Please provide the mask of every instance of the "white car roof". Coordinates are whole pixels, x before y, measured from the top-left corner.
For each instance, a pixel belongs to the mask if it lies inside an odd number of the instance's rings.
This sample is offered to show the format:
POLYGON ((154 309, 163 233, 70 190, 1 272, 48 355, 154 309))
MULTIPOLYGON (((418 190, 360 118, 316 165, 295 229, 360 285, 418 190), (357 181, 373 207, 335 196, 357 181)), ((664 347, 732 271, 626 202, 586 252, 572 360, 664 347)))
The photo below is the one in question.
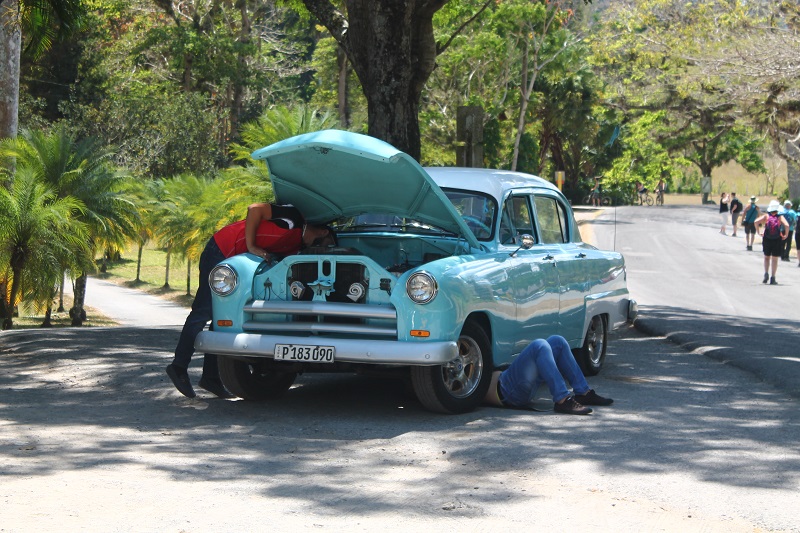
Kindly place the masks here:
POLYGON ((425 170, 439 186, 444 188, 473 190, 485 193, 501 201, 505 192, 511 189, 530 188, 544 188, 559 191, 553 184, 539 177, 529 174, 504 170, 477 168, 449 167, 425 167, 425 170))

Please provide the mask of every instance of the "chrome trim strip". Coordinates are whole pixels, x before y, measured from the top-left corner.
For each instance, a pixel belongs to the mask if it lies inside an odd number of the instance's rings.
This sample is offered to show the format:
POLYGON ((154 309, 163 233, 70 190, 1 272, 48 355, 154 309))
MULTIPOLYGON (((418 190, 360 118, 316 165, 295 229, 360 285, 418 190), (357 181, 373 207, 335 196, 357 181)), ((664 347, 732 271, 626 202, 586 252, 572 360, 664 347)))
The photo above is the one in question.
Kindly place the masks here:
POLYGON ((416 365, 427 366, 444 364, 458 357, 458 349, 455 341, 426 342, 350 339, 344 339, 314 336, 310 337, 282 336, 212 331, 202 331, 195 340, 195 348, 202 352, 226 355, 236 355, 246 357, 274 357, 274 344, 296 344, 318 346, 335 346, 335 360, 339 362, 366 363, 386 365, 416 365))
POLYGON ((242 329, 248 332, 254 331, 269 332, 296 332, 349 334, 364 335, 375 335, 397 337, 397 331, 396 327, 386 327, 372 326, 360 324, 348 324, 317 322, 266 322, 248 321, 243 324, 242 329))
POLYGON ((379 305, 319 302, 281 301, 254 300, 251 304, 244 306, 243 311, 247 313, 260 314, 264 313, 275 314, 302 315, 312 315, 386 319, 397 320, 396 310, 392 306, 379 305))

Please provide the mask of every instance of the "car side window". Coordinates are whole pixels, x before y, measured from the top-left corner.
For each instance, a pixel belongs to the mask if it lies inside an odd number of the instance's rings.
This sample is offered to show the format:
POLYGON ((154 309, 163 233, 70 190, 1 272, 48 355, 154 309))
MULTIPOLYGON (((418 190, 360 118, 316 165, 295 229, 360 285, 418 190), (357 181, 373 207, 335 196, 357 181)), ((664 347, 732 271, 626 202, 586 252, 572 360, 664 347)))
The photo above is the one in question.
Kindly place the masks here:
POLYGON ((532 212, 527 195, 517 195, 511 197, 506 200, 502 215, 501 222, 500 233, 501 243, 506 244, 510 244, 516 242, 515 237, 525 234, 529 234, 535 237, 532 212))
POLYGON ((534 203, 541 233, 541 239, 543 243, 550 244, 567 242, 568 238, 567 229, 567 218, 563 208, 554 198, 539 196, 534 197, 534 203))

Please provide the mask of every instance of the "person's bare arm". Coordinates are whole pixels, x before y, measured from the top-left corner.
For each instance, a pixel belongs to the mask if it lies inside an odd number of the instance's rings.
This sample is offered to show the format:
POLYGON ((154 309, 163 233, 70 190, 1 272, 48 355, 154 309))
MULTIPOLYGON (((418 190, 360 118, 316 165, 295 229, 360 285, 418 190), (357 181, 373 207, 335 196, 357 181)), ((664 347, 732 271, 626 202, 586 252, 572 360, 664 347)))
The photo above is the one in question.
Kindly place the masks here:
POLYGON ((245 238, 248 251, 253 254, 266 259, 269 256, 268 251, 256 245, 256 240, 257 230, 261 222, 272 218, 272 212, 271 205, 267 203, 257 203, 249 205, 245 222, 245 238))

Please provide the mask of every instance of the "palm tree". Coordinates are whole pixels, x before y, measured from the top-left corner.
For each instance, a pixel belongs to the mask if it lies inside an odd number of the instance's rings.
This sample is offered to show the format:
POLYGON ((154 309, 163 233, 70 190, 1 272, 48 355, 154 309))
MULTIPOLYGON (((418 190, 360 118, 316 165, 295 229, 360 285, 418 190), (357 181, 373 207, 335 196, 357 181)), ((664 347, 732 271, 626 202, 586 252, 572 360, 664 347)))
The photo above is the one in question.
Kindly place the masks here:
MULTIPOLYGON (((52 189, 58 198, 72 197, 82 203, 83 209, 78 218, 87 226, 88 239, 87 244, 92 260, 97 250, 123 246, 127 239, 136 234, 138 212, 133 202, 127 199, 124 191, 127 177, 117 172, 112 165, 113 151, 102 147, 97 140, 91 138, 77 141, 61 126, 51 133, 23 130, 18 138, 0 141, 0 158, 13 158, 19 168, 29 168, 52 189)), ((85 318, 84 304, 88 269, 79 271, 75 282, 74 301, 70 314, 73 326, 80 326, 85 318)))
POLYGON ((267 111, 255 121, 245 124, 241 130, 242 144, 232 144, 230 150, 236 161, 251 161, 250 154, 255 150, 274 143, 300 134, 323 130, 337 125, 337 118, 328 111, 321 111, 304 104, 300 104, 293 108, 284 106, 279 106, 267 111))
MULTIPOLYGON (((187 174, 175 177, 165 182, 165 189, 167 201, 162 204, 164 210, 161 216, 162 228, 158 238, 160 244, 167 249, 167 270, 169 268, 171 253, 175 253, 189 262, 187 270, 191 274, 191 261, 198 259, 205 244, 224 217, 224 202, 220 202, 221 189, 218 187, 212 195, 207 192, 214 181, 208 178, 202 178, 187 174), (211 202, 204 199, 212 196, 211 202)), ((169 288, 169 270, 168 270, 164 288, 169 288)))
POLYGON ((32 168, 20 167, 8 188, 0 188, 0 268, 10 274, 11 286, 2 302, 2 329, 10 329, 13 325, 13 310, 26 291, 35 292, 34 288, 44 280, 48 280, 52 292, 52 281, 58 277, 62 258, 86 246, 86 226, 74 216, 83 210, 82 202, 72 197, 59 198, 47 184, 43 183, 32 168))

